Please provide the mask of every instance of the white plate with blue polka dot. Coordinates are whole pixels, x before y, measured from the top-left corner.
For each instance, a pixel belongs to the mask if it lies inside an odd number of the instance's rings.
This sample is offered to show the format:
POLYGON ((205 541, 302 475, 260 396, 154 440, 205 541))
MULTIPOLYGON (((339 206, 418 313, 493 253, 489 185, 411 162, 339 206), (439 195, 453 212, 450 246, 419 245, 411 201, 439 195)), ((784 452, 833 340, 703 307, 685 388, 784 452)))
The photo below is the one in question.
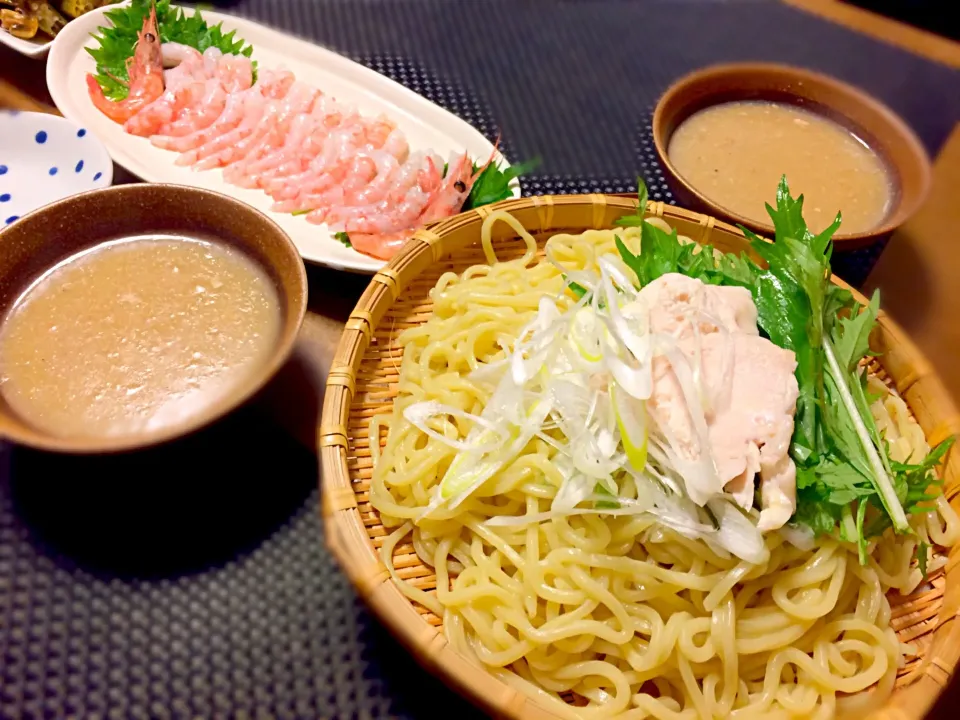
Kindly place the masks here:
POLYGON ((26 213, 57 200, 86 191, 110 186, 113 175, 113 165, 109 154, 101 142, 83 127, 69 120, 48 113, 0 112, 0 229, 14 222, 26 213))

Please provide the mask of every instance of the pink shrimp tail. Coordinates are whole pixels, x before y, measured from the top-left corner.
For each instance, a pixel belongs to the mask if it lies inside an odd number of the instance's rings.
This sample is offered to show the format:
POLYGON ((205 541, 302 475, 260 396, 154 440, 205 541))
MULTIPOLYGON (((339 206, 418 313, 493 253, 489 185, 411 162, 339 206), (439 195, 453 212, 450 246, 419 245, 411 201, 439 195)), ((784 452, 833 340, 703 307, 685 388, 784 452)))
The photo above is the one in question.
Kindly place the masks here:
POLYGON ((163 71, 155 4, 151 4, 150 14, 144 18, 143 26, 139 34, 133 56, 127 59, 126 64, 129 78, 128 95, 125 100, 114 102, 107 99, 93 75, 87 74, 88 93, 94 105, 106 116, 118 123, 123 124, 146 106, 161 96, 164 90, 163 71))
POLYGON ((414 232, 413 228, 393 233, 383 234, 373 234, 355 233, 349 235, 351 244, 355 250, 378 259, 389 261, 398 253, 411 237, 414 232))
POLYGON ((131 111, 132 110, 121 102, 114 102, 107 99, 99 83, 93 74, 87 74, 86 79, 89 96, 95 107, 112 120, 117 123, 122 124, 135 114, 135 110, 131 111))

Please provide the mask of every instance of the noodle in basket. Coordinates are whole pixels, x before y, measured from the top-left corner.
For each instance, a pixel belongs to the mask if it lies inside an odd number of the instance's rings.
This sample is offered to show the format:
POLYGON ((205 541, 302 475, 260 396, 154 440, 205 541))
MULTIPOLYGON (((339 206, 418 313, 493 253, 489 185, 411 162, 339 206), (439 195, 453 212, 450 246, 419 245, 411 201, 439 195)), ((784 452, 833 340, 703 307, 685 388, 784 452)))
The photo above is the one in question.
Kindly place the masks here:
MULTIPOLYGON (((576 312, 577 294, 568 292, 573 280, 597 271, 599 259, 618 256, 617 238, 635 254, 641 249, 640 227, 554 235, 539 253, 536 240, 508 212, 494 211, 484 220, 481 239, 487 263, 441 277, 432 292, 433 310, 427 322, 403 331, 398 393, 391 415, 376 415, 369 421, 374 468, 370 498, 389 534, 380 553, 403 594, 437 615, 452 646, 506 683, 525 692, 564 718, 830 717, 876 708, 893 690, 898 670, 915 649, 900 642, 891 626, 890 593, 909 594, 924 582, 917 550, 925 554, 927 575, 944 565, 943 549, 957 542, 960 521, 940 493, 925 511, 909 515, 911 533, 886 532, 870 541, 862 564, 855 544, 835 534, 811 537, 790 524, 763 534, 758 563, 745 560, 712 541, 689 536, 649 512, 629 512, 647 493, 637 474, 615 473, 616 499, 607 505, 591 496, 565 513, 552 512, 567 476, 557 443, 562 430, 545 419, 543 429, 454 507, 439 501, 439 487, 492 397, 496 370, 536 321, 544 298, 555 300, 559 312, 576 312), (410 539, 420 559, 436 570, 437 589, 431 593, 400 579, 393 565, 394 548, 410 539), (522 258, 498 261, 491 233, 496 222, 509 225, 526 246, 522 258), (404 413, 433 402, 444 409, 422 423, 412 423, 404 413), (380 452, 381 429, 388 437, 380 452)), ((888 445, 890 462, 920 462, 931 450, 903 400, 875 376, 867 383, 875 424, 888 445)), ((647 223, 669 234, 671 228, 660 218, 647 223)), ((756 523, 756 509, 742 514, 756 523)))

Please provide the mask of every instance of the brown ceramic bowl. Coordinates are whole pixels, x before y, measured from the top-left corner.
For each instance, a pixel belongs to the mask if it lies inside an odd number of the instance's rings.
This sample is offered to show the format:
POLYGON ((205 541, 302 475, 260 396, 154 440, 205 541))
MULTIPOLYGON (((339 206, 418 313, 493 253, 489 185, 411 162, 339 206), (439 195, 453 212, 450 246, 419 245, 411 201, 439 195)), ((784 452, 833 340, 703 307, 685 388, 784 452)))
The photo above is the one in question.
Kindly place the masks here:
POLYGON ((260 266, 272 280, 276 288, 282 314, 279 337, 268 359, 226 398, 219 400, 184 422, 149 433, 111 437, 61 437, 36 428, 13 411, 0 393, 0 438, 49 451, 80 453, 99 453, 138 449, 153 445, 193 432, 236 408, 259 391, 287 359, 295 343, 307 303, 307 283, 305 270, 297 249, 283 230, 261 213, 236 200, 214 192, 184 186, 155 184, 130 184, 84 193, 55 202, 27 215, 0 232, 0 317, 5 318, 20 294, 45 270, 85 249, 121 236, 160 233, 207 236, 235 247, 260 266))
POLYGON ((658 155, 669 176, 669 184, 681 203, 745 226, 767 237, 773 237, 773 224, 759 224, 713 202, 679 174, 668 157, 667 149, 672 134, 683 121, 699 110, 724 102, 747 100, 763 100, 794 104, 819 113, 847 127, 879 154, 887 166, 894 185, 894 198, 886 218, 875 228, 860 233, 843 233, 842 227, 834 239, 839 249, 853 249, 868 245, 886 236, 916 212, 927 196, 931 182, 931 168, 929 158, 917 137, 893 111, 864 92, 830 77, 794 67, 761 63, 743 63, 712 66, 683 77, 667 90, 656 105, 653 121, 653 136, 658 155))

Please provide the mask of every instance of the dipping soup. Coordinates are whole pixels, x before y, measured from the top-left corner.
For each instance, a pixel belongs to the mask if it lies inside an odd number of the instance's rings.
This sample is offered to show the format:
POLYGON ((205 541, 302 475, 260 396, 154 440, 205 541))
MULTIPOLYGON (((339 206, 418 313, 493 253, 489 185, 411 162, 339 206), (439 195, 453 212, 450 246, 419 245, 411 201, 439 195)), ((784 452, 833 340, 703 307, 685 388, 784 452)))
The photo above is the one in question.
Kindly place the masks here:
POLYGON ((696 112, 678 126, 669 140, 667 155, 679 174, 705 196, 733 212, 758 223, 771 224, 764 203, 775 205, 775 190, 782 176, 786 175, 793 196, 804 195, 804 216, 811 230, 817 233, 832 223, 838 211, 842 212, 842 233, 865 232, 881 224, 890 209, 894 192, 889 172, 882 159, 859 138, 841 125, 818 114, 793 105, 761 101, 738 101, 719 104, 696 112))
POLYGON ((17 300, 0 329, 0 391, 15 413, 42 430, 63 437, 111 437, 155 432, 191 419, 230 394, 268 360, 280 333, 281 309, 271 278, 241 252, 216 242, 181 237, 152 235, 107 242, 67 259, 36 280, 17 300))

